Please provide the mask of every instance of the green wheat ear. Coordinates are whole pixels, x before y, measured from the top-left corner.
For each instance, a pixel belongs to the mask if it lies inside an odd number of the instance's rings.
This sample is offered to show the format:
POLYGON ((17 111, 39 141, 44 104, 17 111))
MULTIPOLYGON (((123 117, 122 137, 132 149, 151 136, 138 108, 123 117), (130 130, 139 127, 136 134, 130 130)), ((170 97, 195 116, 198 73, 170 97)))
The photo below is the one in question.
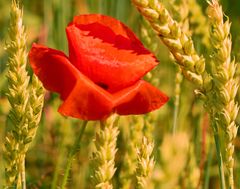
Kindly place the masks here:
POLYGON ((12 0, 10 19, 9 36, 10 40, 7 44, 7 50, 9 58, 8 63, 8 72, 7 77, 9 89, 7 93, 8 100, 11 106, 11 109, 9 113, 9 118, 12 126, 6 136, 4 154, 6 161, 6 166, 5 170, 6 178, 6 187, 18 187, 25 188, 25 157, 30 143, 33 139, 35 135, 37 126, 40 120, 43 104, 43 90, 42 86, 37 79, 33 76, 32 86, 29 85, 30 78, 26 69, 28 51, 27 53, 25 28, 23 25, 23 12, 19 5, 18 1, 12 0))

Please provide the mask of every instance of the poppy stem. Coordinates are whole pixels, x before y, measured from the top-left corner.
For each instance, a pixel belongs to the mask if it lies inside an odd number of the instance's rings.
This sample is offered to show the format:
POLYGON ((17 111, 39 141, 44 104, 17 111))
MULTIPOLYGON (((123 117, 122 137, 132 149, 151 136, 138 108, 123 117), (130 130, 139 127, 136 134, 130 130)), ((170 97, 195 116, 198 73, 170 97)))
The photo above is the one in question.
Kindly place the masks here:
POLYGON ((83 134, 87 125, 88 121, 83 121, 81 127, 81 129, 78 136, 75 140, 74 144, 69 153, 69 155, 67 161, 66 169, 65 169, 63 181, 61 187, 61 189, 65 189, 65 188, 68 178, 71 166, 75 156, 79 150, 80 149, 80 145, 83 134))

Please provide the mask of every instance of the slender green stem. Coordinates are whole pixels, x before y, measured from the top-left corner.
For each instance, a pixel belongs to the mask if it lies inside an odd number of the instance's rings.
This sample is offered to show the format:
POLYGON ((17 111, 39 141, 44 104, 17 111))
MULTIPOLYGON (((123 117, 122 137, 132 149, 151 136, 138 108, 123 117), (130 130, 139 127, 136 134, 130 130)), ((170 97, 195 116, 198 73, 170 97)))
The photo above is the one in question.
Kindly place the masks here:
POLYGON ((83 121, 81 127, 81 129, 78 136, 75 141, 73 146, 70 151, 69 154, 66 167, 64 174, 63 183, 62 181, 61 189, 65 189, 65 188, 69 174, 70 170, 74 157, 78 151, 79 151, 80 147, 81 140, 87 124, 87 121, 83 121))
POLYGON ((52 181, 51 185, 51 189, 55 189, 57 187, 58 175, 60 165, 59 160, 58 158, 57 163, 57 164, 54 172, 52 181))
POLYGON ((223 162, 221 150, 220 144, 220 140, 218 131, 217 127, 215 123, 213 123, 214 137, 216 148, 217 156, 218 164, 219 172, 221 187, 221 189, 226 189, 225 180, 224 171, 223 162))
POLYGON ((173 129, 172 131, 174 135, 176 131, 177 130, 178 122, 179 108, 180 98, 181 90, 182 76, 182 72, 180 68, 181 67, 177 67, 177 70, 175 78, 175 93, 174 106, 173 123, 173 129))
POLYGON ((212 143, 210 143, 209 151, 207 160, 207 164, 205 170, 204 186, 204 188, 202 189, 207 189, 209 188, 210 172, 210 167, 212 162, 213 152, 212 143))
POLYGON ((172 131, 174 135, 176 132, 176 131, 178 123, 178 117, 179 109, 179 105, 175 106, 174 107, 173 122, 173 131, 172 131))
POLYGON ((61 144, 59 146, 59 152, 62 152, 58 157, 56 161, 56 165, 55 170, 53 176, 53 177, 51 185, 51 189, 56 189, 57 187, 58 177, 61 166, 61 164, 62 160, 61 162, 63 155, 64 151, 63 147, 64 147, 63 143, 65 142, 61 142, 61 144))
POLYGON ((21 160, 21 177, 22 189, 26 189, 26 183, 25 168, 25 156, 24 154, 21 160))

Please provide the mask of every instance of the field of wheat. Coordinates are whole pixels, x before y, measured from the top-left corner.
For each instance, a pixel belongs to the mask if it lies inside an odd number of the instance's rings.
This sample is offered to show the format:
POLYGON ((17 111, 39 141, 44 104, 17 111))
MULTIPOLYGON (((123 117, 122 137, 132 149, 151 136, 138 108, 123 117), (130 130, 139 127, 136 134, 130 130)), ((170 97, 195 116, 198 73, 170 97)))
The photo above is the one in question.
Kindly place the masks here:
POLYGON ((235 0, 53 0, 31 1, 27 0, 0 0, 0 145, 0 188, 13 189, 125 189, 240 189, 240 136, 238 130, 240 122, 239 110, 240 94, 240 1, 235 0))

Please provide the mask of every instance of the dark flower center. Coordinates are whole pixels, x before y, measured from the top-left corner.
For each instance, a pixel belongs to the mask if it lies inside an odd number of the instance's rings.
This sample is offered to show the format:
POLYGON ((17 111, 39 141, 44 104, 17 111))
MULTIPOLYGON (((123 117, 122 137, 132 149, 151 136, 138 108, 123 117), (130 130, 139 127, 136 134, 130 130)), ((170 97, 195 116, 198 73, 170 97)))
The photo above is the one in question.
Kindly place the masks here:
POLYGON ((97 84, 97 85, 106 90, 108 90, 109 86, 108 85, 104 83, 99 82, 95 84, 97 84))

